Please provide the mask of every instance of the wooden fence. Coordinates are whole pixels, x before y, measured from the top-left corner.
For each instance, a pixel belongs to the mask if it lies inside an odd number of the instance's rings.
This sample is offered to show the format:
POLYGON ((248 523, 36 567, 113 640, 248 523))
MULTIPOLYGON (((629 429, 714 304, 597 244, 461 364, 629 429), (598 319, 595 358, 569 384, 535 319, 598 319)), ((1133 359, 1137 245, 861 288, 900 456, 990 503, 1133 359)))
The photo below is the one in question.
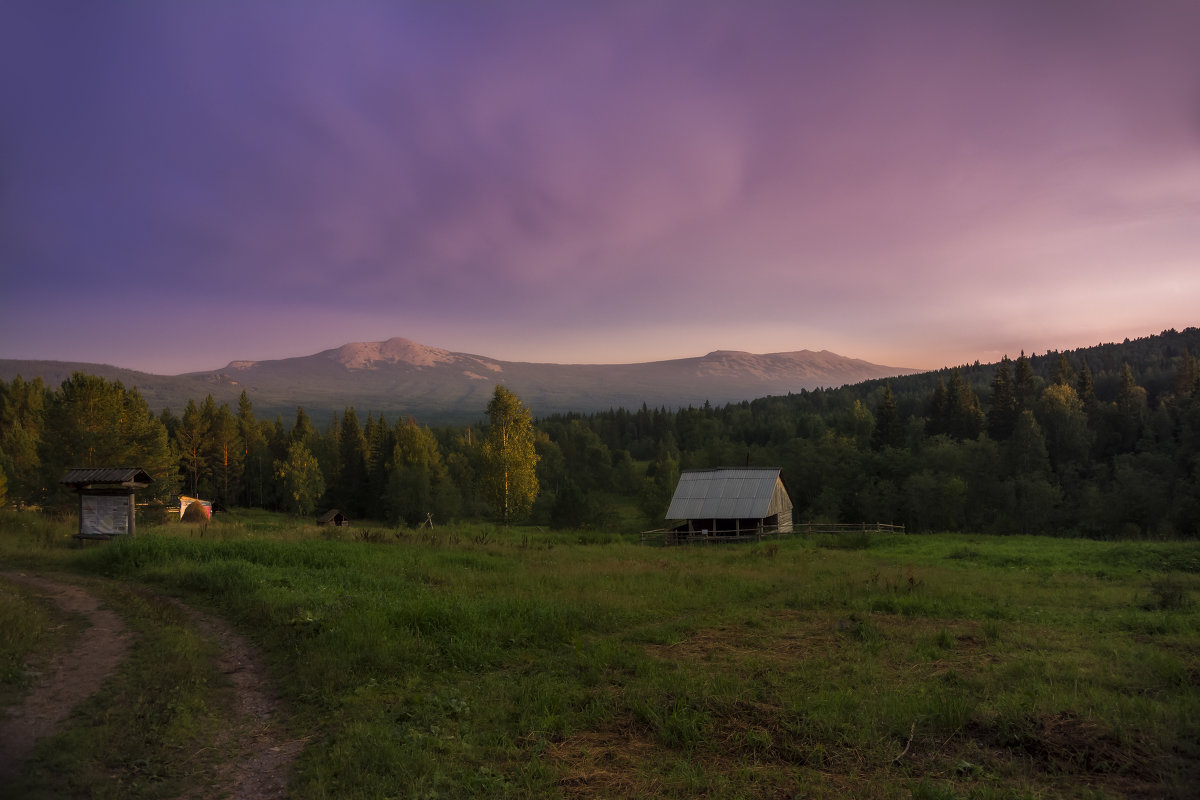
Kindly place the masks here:
POLYGON ((906 534, 905 526, 885 523, 830 524, 808 522, 810 523, 794 523, 791 533, 768 529, 762 532, 741 530, 723 530, 683 531, 660 529, 641 532, 641 544, 679 545, 730 543, 748 541, 759 541, 772 538, 793 535, 869 533, 906 534))
POLYGON ((794 533, 803 533, 807 534, 814 533, 837 534, 856 532, 869 532, 906 534, 905 526, 888 523, 825 524, 808 522, 810 523, 797 523, 793 525, 794 533))

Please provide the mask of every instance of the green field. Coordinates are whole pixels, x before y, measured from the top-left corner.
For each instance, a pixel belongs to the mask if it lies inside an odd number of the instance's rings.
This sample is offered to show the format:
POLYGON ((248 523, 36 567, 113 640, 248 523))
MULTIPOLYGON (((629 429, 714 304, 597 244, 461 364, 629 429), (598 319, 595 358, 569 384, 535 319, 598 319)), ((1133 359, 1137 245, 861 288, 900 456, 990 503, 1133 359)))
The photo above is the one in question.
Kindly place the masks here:
MULTIPOLYGON (((968 535, 797 537, 740 545, 662 548, 614 535, 479 526, 418 532, 384 527, 314 528, 261 513, 233 514, 204 528, 180 525, 140 528, 137 539, 72 549, 69 524, 13 513, 0 517, 0 553, 5 569, 65 576, 105 594, 140 635, 132 657, 101 694, 77 711, 68 730, 39 747, 21 779, 26 796, 172 797, 206 783, 223 756, 217 742, 228 689, 185 620, 153 598, 169 595, 230 620, 265 651, 295 734, 308 740, 292 773, 290 795, 297 798, 636 797, 1098 798, 1195 796, 1200 771, 1200 542, 1138 542, 968 535)), ((12 701, 27 682, 20 665, 55 645, 54 614, 0 580, 0 699, 12 701)))

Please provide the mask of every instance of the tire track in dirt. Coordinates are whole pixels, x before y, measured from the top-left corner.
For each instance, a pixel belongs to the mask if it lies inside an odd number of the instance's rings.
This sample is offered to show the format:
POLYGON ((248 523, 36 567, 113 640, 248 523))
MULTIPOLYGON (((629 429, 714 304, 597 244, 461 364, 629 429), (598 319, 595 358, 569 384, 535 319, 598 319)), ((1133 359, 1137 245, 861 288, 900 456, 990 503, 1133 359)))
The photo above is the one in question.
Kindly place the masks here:
MULTIPOLYGON (((171 603, 188 617, 197 630, 218 643, 220 650, 216 663, 219 670, 229 678, 236 691, 237 718, 227 735, 225 744, 236 739, 234 759, 219 766, 216 780, 234 800, 274 800, 287 797, 286 787, 291 765, 307 740, 285 737, 278 724, 279 702, 265 689, 271 685, 265 661, 257 649, 226 622, 172 599, 171 603)), ((204 794, 184 794, 186 800, 209 796, 207 789, 204 794)))
POLYGON ((8 709, 0 718, 0 781, 16 774, 39 740, 56 732, 73 708, 96 692, 127 655, 132 636, 122 619, 114 611, 102 607, 99 599, 78 586, 20 573, 2 573, 4 579, 29 586, 67 612, 84 614, 90 625, 67 650, 54 654, 47 665, 45 673, 21 703, 8 709))
MULTIPOLYGON (((27 585, 65 611, 85 615, 90 625, 67 650, 54 654, 44 675, 20 703, 0 713, 0 783, 17 774, 39 740, 58 731, 73 708, 96 692, 127 656, 133 636, 118 614, 102 606, 99 598, 77 585, 21 573, 0 573, 0 578, 27 585)), ((271 684, 264 659, 256 648, 222 619, 205 614, 175 599, 158 597, 180 611, 201 635, 214 641, 220 647, 215 666, 231 681, 235 692, 235 714, 216 745, 233 750, 234 757, 218 765, 205 786, 183 796, 188 799, 215 796, 231 797, 235 800, 276 800, 287 797, 286 787, 291 766, 307 740, 284 737, 278 725, 280 703, 267 689, 271 684)))

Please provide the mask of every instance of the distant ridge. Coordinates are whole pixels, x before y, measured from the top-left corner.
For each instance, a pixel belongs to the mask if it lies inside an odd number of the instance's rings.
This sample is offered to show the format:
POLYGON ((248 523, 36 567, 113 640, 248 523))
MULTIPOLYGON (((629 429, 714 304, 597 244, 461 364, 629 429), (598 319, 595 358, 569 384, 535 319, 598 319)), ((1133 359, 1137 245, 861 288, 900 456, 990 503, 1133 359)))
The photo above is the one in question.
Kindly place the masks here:
POLYGON ((166 407, 179 414, 190 398, 199 402, 211 393, 216 401, 234 403, 244 389, 259 415, 291 415, 299 405, 314 419, 324 419, 352 405, 359 414, 411 415, 427 423, 468 422, 480 419, 495 385, 502 383, 521 397, 537 416, 569 412, 585 413, 619 407, 683 407, 708 403, 721 404, 822 387, 836 387, 877 378, 913 374, 919 370, 878 365, 824 351, 805 350, 764 354, 719 350, 699 357, 618 365, 554 364, 502 361, 478 355, 453 352, 397 337, 380 342, 350 343, 309 356, 265 361, 235 360, 221 370, 162 376, 98 364, 49 361, 0 360, 0 378, 10 380, 18 374, 27 380, 39 376, 52 388, 78 370, 137 388, 154 411, 166 407))

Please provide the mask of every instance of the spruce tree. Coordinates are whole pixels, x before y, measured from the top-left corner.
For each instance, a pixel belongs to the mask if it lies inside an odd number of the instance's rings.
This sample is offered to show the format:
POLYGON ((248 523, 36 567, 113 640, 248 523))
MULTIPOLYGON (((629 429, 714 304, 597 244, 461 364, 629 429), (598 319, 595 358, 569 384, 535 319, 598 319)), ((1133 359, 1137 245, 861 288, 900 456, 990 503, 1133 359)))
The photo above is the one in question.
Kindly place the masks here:
POLYGON ((1178 362, 1172 384, 1172 394, 1179 400, 1189 398, 1200 389, 1200 361, 1189 353, 1185 352, 1178 362))
POLYGON ((1114 405, 1114 420, 1120 451, 1128 452, 1133 450, 1145 427, 1147 412, 1147 391, 1136 382, 1130 363, 1124 362, 1121 370, 1120 383, 1114 405))
POLYGON ((1006 441, 1011 437, 1019 410, 1014 391, 1010 369, 1012 363, 1006 354, 997 367, 991 385, 992 391, 989 410, 987 416, 987 427, 990 438, 996 441, 1006 441))
POLYGON ((936 381, 935 389, 929 407, 929 435, 935 435, 948 433, 949 427, 949 401, 947 388, 940 374, 936 381))
POLYGON ((214 486, 222 503, 231 505, 238 492, 244 469, 244 449, 240 440, 237 421, 226 403, 221 403, 212 414, 209 424, 209 462, 214 481, 214 486))
POLYGON ((76 372, 50 398, 38 452, 42 468, 42 486, 47 487, 49 503, 69 501, 69 497, 56 483, 68 467, 137 467, 146 471, 155 481, 150 487, 139 492, 139 499, 164 499, 178 489, 178 462, 172 453, 166 430, 136 389, 125 389, 122 383, 76 372))
POLYGON ((950 381, 946 388, 946 405, 945 432, 957 439, 975 439, 983 429, 984 417, 977 397, 967 382, 963 380, 960 370, 956 368, 952 371, 950 381))
POLYGON ((366 516, 373 505, 369 490, 368 453, 367 440, 353 407, 346 407, 340 426, 340 447, 338 457, 340 470, 332 496, 332 503, 353 516, 366 516))
POLYGON ((194 400, 189 400, 175 432, 175 440, 180 453, 180 462, 187 477, 186 489, 190 495, 199 495, 201 478, 207 476, 207 463, 209 451, 209 426, 204 414, 194 400))
POLYGON ((247 393, 243 390, 239 398, 238 411, 236 420, 239 440, 242 447, 243 473, 241 500, 247 505, 264 504, 264 488, 271 463, 270 453, 262 426, 254 414, 253 407, 247 393))
POLYGON ((1095 405, 1096 401, 1094 382, 1091 370, 1086 359, 1082 359, 1080 368, 1076 385, 1076 394, 1086 410, 1089 410, 1095 405))
POLYGON ((1049 457, 1045 439, 1032 411, 1024 410, 1019 416, 1012 436, 1008 444, 1008 456, 1011 478, 1009 482, 1012 492, 1011 504, 1007 511, 1007 516, 1016 526, 1017 533, 1031 534, 1044 532, 1049 526, 1056 505, 1060 498, 1059 488, 1052 482, 1049 457))
POLYGON ((299 442, 303 444, 306 448, 309 448, 316 431, 304 409, 298 406, 295 421, 289 434, 288 441, 289 444, 299 442))
POLYGON ((903 430, 900 424, 897 406, 891 390, 890 382, 885 382, 883 396, 879 407, 876 413, 876 424, 872 439, 872 449, 877 451, 887 447, 901 447, 903 439, 903 430))
POLYGON ((1076 383, 1078 377, 1071 365, 1065 354, 1060 354, 1056 367, 1054 377, 1054 383, 1062 385, 1071 386, 1076 383))
POLYGON ((392 428, 382 415, 377 419, 370 411, 363 427, 363 437, 365 441, 365 452, 367 479, 361 501, 368 507, 372 508, 385 495, 390 478, 388 469, 395 442, 395 436, 392 428))
POLYGON ((1015 365, 1013 384, 1013 394, 1019 411, 1032 410, 1037 395, 1037 380, 1030 360, 1022 350, 1015 365))

